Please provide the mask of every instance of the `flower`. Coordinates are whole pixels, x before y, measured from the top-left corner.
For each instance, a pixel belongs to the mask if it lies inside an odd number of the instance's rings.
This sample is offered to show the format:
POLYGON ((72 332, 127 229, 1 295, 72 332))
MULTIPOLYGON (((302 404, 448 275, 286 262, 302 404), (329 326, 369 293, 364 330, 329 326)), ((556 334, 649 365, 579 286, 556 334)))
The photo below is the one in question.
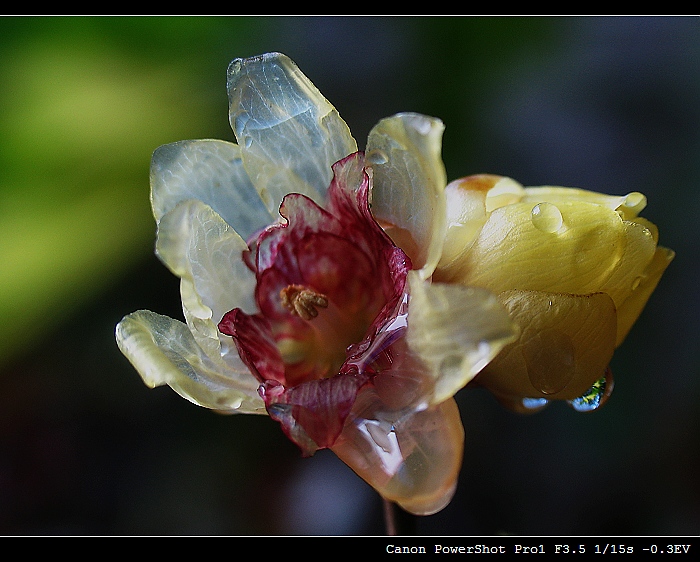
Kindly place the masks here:
POLYGON ((157 226, 156 254, 180 280, 184 322, 144 310, 127 315, 116 328, 117 345, 150 387, 166 384, 191 402, 220 412, 270 414, 306 456, 321 448, 330 448, 384 497, 416 515, 440 511, 453 496, 462 459, 464 432, 453 395, 473 379, 517 334, 509 315, 490 291, 457 283, 433 283, 431 278, 440 260, 447 230, 444 168, 439 154, 443 123, 423 115, 404 113, 380 121, 369 134, 366 151, 362 153, 336 110, 286 56, 274 53, 233 61, 228 69, 229 116, 238 144, 215 140, 181 141, 155 150, 151 168, 151 203, 157 226))
POLYGON ((504 349, 470 384, 487 387, 506 404, 519 411, 536 410, 553 400, 566 400, 577 410, 588 411, 598 407, 609 397, 613 383, 608 365, 615 349, 623 342, 674 255, 673 251, 657 245, 659 232, 655 225, 637 215, 646 207, 646 197, 636 192, 621 196, 611 196, 578 189, 546 186, 525 188, 512 179, 493 175, 475 175, 451 182, 445 189, 449 224, 440 261, 434 273, 433 281, 482 287, 494 292, 519 327, 519 338, 504 349))

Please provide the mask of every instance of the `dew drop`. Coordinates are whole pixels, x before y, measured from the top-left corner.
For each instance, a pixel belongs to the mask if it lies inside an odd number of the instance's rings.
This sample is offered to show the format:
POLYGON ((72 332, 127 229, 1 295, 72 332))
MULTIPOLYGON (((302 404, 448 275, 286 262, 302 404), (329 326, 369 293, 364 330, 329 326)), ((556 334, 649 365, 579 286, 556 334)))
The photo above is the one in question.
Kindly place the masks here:
POLYGON ((545 202, 543 202, 534 206, 531 212, 531 218, 534 226, 539 230, 548 233, 555 233, 563 226, 563 218, 561 213, 557 206, 553 204, 545 202))
POLYGON ((525 410, 529 412, 536 412, 543 409, 549 404, 549 400, 545 398, 529 398, 527 397, 522 399, 522 405, 525 410))
POLYGON ((244 144, 247 149, 251 147, 253 142, 253 140, 251 136, 247 136, 244 140, 244 144))
POLYGON ((584 394, 577 398, 566 402, 575 410, 579 412, 589 412, 597 410, 606 403, 613 390, 614 382, 610 368, 607 368, 604 376, 593 384, 584 394))
POLYGON ((387 163, 389 159, 387 155, 384 151, 377 149, 370 151, 367 155, 366 159, 369 164, 382 165, 387 163))

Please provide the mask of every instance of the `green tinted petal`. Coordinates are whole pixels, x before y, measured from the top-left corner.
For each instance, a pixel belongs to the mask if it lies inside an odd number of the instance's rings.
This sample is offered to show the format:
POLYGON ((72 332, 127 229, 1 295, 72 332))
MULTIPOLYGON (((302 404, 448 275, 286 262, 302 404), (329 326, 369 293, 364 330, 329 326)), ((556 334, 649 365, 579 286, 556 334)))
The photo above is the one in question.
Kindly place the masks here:
POLYGON ((276 210, 273 215, 266 209, 243 167, 239 147, 234 144, 217 140, 195 140, 178 142, 161 146, 154 152, 151 165, 151 199, 155 218, 157 222, 180 202, 189 199, 198 199, 211 207, 244 238, 275 221, 278 214, 276 210))
POLYGON ((246 169, 269 211, 275 214, 284 195, 290 192, 302 193, 322 204, 332 177, 331 165, 358 149, 346 124, 335 109, 290 59, 280 53, 269 53, 258 57, 233 60, 228 69, 229 115, 231 125, 239 143, 246 169))
POLYGON ((446 229, 445 198, 446 175, 441 156, 441 142, 444 125, 439 119, 411 113, 402 113, 382 120, 370 132, 367 145, 367 164, 373 171, 372 212, 393 239, 411 258, 414 269, 422 269, 421 275, 425 279, 431 275, 439 260, 446 229))
POLYGON ((116 337, 119 348, 139 373, 150 388, 166 384, 183 397, 198 405, 220 411, 246 413, 266 413, 263 402, 257 393, 258 383, 249 372, 237 372, 230 369, 223 370, 210 359, 198 346, 186 325, 173 319, 147 311, 138 311, 127 316, 116 326, 116 337))
POLYGON ((208 206, 196 200, 188 200, 179 204, 162 218, 159 225, 156 252, 172 271, 181 278, 181 294, 185 318, 199 345, 215 362, 222 356, 231 367, 239 369, 243 368, 232 339, 221 335, 217 328, 218 323, 226 312, 238 307, 249 313, 256 311, 254 299, 255 278, 252 272, 246 267, 241 258, 242 252, 248 248, 242 238, 208 206))
POLYGON ((407 337, 409 348, 429 370, 429 374, 434 380, 434 388, 430 403, 436 404, 450 397, 465 385, 490 361, 496 356, 503 347, 515 339, 517 331, 505 309, 493 294, 481 288, 447 284, 422 282, 414 271, 409 276, 410 287, 409 318, 407 337))

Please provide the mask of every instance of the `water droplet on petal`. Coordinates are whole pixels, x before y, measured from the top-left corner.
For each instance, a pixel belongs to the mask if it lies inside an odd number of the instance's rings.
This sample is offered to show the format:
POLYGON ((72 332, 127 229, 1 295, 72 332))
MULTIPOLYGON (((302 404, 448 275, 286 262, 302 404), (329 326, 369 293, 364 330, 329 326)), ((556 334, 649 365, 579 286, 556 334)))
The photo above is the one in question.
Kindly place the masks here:
POLYGON ((244 142, 245 148, 249 148, 252 146, 253 140, 251 136, 247 136, 246 138, 245 136, 244 142))
POLYGON ((577 398, 566 402, 575 410, 579 412, 588 412, 596 410, 606 403, 612 392, 614 384, 611 370, 608 368, 604 377, 595 382, 584 394, 577 398))
POLYGON ((531 212, 531 218, 534 226, 540 231, 548 233, 555 233, 563 226, 563 218, 561 213, 557 206, 550 203, 543 202, 534 206, 531 212))
POLYGON ((384 151, 377 149, 371 151, 366 155, 366 160, 369 164, 382 165, 388 163, 388 156, 384 151))

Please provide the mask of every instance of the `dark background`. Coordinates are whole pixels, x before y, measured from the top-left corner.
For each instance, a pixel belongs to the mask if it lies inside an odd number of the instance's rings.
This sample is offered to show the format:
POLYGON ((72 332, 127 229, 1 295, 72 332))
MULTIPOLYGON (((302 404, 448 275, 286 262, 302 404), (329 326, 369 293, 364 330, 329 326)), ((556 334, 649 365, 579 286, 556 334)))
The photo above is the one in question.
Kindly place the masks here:
POLYGON ((607 406, 592 414, 579 414, 560 403, 529 417, 506 412, 487 392, 466 389, 457 395, 466 431, 465 461, 455 499, 442 513, 418 520, 418 533, 433 535, 697 535, 700 531, 699 365, 698 220, 700 213, 700 21, 696 18, 269 17, 165 18, 4 18, 0 27, 0 535, 371 535, 384 533, 380 503, 375 493, 327 450, 305 460, 267 416, 221 416, 188 403, 167 388, 148 390, 114 344, 114 326, 122 316, 141 307, 181 318, 178 282, 152 254, 155 230, 148 199, 148 170, 151 152, 160 144, 188 138, 234 138, 228 126, 225 75, 229 60, 275 50, 288 54, 337 108, 362 146, 373 123, 400 110, 439 116, 446 125, 442 150, 449 179, 483 171, 510 176, 527 185, 556 184, 619 194, 641 190, 650 202, 643 215, 659 225, 662 243, 678 253, 635 327, 612 361, 617 386, 607 406))

